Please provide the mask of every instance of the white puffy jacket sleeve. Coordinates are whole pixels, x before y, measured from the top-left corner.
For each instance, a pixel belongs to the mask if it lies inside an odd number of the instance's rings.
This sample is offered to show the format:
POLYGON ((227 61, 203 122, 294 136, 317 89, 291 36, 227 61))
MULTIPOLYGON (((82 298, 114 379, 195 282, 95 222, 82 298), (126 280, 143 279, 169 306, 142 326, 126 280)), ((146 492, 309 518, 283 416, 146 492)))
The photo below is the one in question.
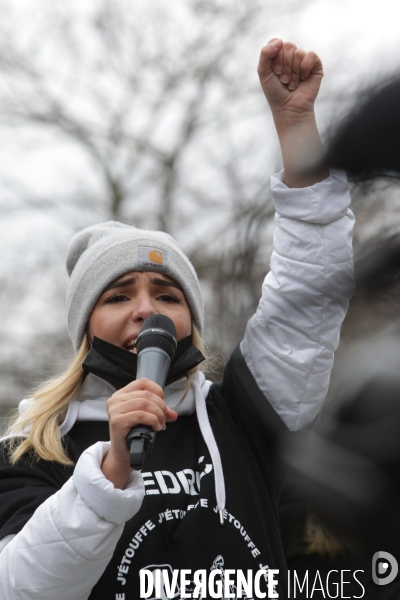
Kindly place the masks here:
POLYGON ((103 476, 100 466, 105 453, 109 447, 109 442, 99 442, 86 450, 79 459, 73 475, 60 490, 45 501, 37 510, 22 530, 5 546, 0 555, 0 600, 86 600, 108 564, 124 527, 124 523, 135 515, 141 506, 144 495, 144 486, 141 473, 133 471, 124 490, 118 490, 103 476))
POLYGON ((323 181, 307 188, 290 189, 282 181, 282 174, 272 176, 271 185, 276 208, 274 242, 270 271, 264 281, 261 300, 256 312, 249 321, 241 347, 242 354, 259 387, 290 430, 296 430, 306 427, 314 420, 327 392, 334 354, 339 342, 340 327, 345 316, 353 289, 352 234, 354 217, 349 209, 350 198, 346 175, 339 171, 331 171, 331 176, 323 181))

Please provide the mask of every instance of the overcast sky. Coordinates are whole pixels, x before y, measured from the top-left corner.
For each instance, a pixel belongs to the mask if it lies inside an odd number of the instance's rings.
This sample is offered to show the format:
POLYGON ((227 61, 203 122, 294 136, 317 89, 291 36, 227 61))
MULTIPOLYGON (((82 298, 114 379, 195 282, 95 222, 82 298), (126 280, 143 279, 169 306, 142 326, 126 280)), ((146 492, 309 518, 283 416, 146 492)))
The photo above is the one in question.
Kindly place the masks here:
POLYGON ((386 74, 400 71, 399 3, 395 0, 317 0, 292 20, 288 14, 283 20, 281 30, 277 35, 286 37, 305 49, 313 49, 322 57, 327 80, 333 74, 337 80, 337 64, 343 67, 342 81, 344 86, 362 87, 386 74))
POLYGON ((360 62, 360 70, 353 75, 358 79, 362 75, 394 69, 400 65, 399 8, 398 2, 393 0, 318 0, 309 7, 305 9, 295 23, 290 21, 290 15, 285 18, 287 28, 298 40, 299 45, 303 44, 309 47, 313 47, 321 54, 328 66, 336 55, 349 58, 348 66, 352 65, 354 59, 360 62))
MULTIPOLYGON (((314 50, 320 55, 324 65, 326 88, 334 79, 336 87, 346 89, 355 89, 365 86, 388 73, 400 71, 400 39, 396 6, 396 0, 318 0, 306 3, 306 8, 293 16, 285 12, 273 28, 268 21, 258 23, 245 58, 249 70, 254 72, 254 80, 259 49, 273 35, 292 41, 306 50, 314 50)), ((23 168, 26 177, 31 181, 34 188, 38 185, 46 189, 47 185, 52 186, 55 180, 58 189, 60 181, 59 176, 51 177, 59 169, 48 169, 48 184, 43 179, 43 175, 38 165, 45 158, 47 164, 62 164, 63 174, 63 183, 66 193, 71 186, 75 187, 77 181, 76 170, 77 162, 85 161, 86 157, 76 153, 69 153, 68 148, 59 144, 57 151, 62 154, 66 151, 69 155, 69 161, 60 160, 54 147, 42 148, 39 153, 27 153, 22 162, 20 144, 14 147, 12 139, 8 139, 1 147, 2 163, 10 173, 23 168)), ((27 27, 31 17, 28 8, 34 11, 38 11, 38 5, 30 0, 23 0, 22 4, 26 6, 26 11, 19 14, 20 32, 24 29, 22 19, 27 18, 27 27)), ((76 5, 77 14, 84 8, 85 3, 70 0, 72 5, 76 5)), ((86 170, 86 182, 90 179, 92 173, 89 164, 86 170)), ((319 114, 317 104, 317 115, 323 128, 324 122, 323 115, 319 114)), ((276 21, 275 15, 271 14, 271 23, 276 21)), ((43 1, 43 10, 48 2, 43 1)), ((140 11, 140 1, 136 6, 140 11)), ((184 26, 184 22, 180 21, 180 27, 184 26)), ((178 36, 183 34, 180 29, 178 36)), ((330 119, 328 113, 325 118, 330 119)))

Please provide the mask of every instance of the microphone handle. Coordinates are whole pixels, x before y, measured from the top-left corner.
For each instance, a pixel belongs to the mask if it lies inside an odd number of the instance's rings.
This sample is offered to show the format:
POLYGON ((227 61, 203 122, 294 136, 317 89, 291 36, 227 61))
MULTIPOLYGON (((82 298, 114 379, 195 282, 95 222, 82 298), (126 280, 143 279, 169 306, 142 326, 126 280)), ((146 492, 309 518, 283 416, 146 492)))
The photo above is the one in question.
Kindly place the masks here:
MULTIPOLYGON (((169 354, 159 347, 150 347, 144 349, 138 354, 137 371, 137 379, 144 377, 157 383, 160 387, 164 388, 171 361, 169 354)), ((130 464, 133 469, 138 470, 142 470, 144 463, 146 454, 152 450, 155 441, 156 433, 150 426, 142 425, 138 425, 131 429, 126 439, 128 448, 130 453, 130 464)))

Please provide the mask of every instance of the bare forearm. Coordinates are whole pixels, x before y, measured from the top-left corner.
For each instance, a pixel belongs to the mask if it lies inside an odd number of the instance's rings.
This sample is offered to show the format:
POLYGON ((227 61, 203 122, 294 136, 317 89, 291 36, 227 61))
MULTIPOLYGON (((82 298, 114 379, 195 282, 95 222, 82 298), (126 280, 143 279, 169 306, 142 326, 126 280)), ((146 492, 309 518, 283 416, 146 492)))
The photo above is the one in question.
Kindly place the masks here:
POLYGON ((284 113, 274 114, 274 120, 280 144, 283 162, 284 172, 284 183, 291 188, 310 186, 321 181, 329 176, 329 170, 324 170, 317 172, 307 172, 307 168, 319 158, 323 152, 323 147, 316 123, 314 111, 301 115, 294 113, 290 114, 284 113))

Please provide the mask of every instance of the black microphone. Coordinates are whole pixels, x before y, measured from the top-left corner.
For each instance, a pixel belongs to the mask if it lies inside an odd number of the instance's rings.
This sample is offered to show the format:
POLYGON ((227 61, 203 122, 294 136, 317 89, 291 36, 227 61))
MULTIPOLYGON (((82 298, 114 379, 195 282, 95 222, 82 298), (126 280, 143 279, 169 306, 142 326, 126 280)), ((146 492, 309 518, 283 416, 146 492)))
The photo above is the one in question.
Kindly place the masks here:
MULTIPOLYGON (((177 337, 175 325, 171 319, 165 315, 155 314, 150 316, 144 321, 136 343, 138 359, 136 379, 145 377, 157 383, 160 387, 164 388, 171 361, 174 356, 177 344, 177 337)), ((154 444, 156 432, 151 427, 144 425, 138 425, 131 429, 126 439, 128 448, 130 452, 130 466, 136 470, 142 470, 146 453, 150 452, 154 444)))

